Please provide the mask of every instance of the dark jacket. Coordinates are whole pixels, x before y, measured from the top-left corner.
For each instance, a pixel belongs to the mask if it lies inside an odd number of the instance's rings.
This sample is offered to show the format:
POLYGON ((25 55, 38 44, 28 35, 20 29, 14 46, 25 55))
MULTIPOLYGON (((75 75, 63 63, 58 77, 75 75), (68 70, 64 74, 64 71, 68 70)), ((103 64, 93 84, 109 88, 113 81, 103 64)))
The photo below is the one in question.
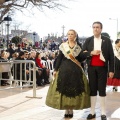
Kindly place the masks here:
MULTIPOLYGON (((27 62, 26 64, 24 63, 17 63, 17 64, 16 67, 17 66, 15 70, 14 68, 15 71, 13 72, 17 72, 17 79, 20 80, 20 75, 22 74, 22 80, 25 80, 25 73, 27 77, 27 81, 29 76, 30 75, 26 74, 26 71, 24 70, 29 70, 27 62), (22 65, 21 66, 21 64, 22 64, 22 65), (21 73, 21 72, 22 72, 23 73, 21 73)), ((17 60, 21 61, 19 60, 23 61, 25 59, 23 58, 19 57, 15 59, 17 60)), ((14 67, 15 67, 15 66, 14 66, 14 67)))
POLYGON ((22 50, 23 49, 19 48, 14 51, 20 53, 22 50))
MULTIPOLYGON (((101 35, 102 42, 101 47, 102 53, 105 59, 105 66, 109 68, 109 72, 114 72, 114 56, 113 49, 111 41, 108 37, 102 36, 101 35)), ((82 48, 83 51, 87 50, 88 52, 87 51, 88 56, 87 54, 87 60, 88 66, 89 66, 91 62, 91 58, 90 54, 92 50, 93 52, 94 46, 94 36, 87 38, 83 46, 83 50, 82 48)))
MULTIPOLYGON (((59 54, 57 57, 54 67, 55 71, 58 71, 59 67, 60 67, 61 63, 62 62, 67 59, 64 55, 60 49, 59 54)), ((77 59, 80 63, 84 61, 84 59, 85 61, 87 57, 87 53, 84 53, 81 51, 78 56, 75 57, 75 59, 77 59)), ((82 67, 83 67, 83 66, 82 65, 82 67)))
POLYGON ((16 51, 12 48, 10 48, 7 50, 10 54, 10 55, 8 59, 12 58, 12 56, 15 52, 16 51))

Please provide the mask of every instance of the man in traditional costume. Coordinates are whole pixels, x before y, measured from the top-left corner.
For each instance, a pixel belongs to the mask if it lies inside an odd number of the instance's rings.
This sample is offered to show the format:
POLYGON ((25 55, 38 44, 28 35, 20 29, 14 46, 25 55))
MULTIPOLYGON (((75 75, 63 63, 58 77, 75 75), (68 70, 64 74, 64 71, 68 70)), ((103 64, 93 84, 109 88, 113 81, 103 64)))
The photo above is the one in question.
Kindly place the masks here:
POLYGON ((97 96, 97 92, 99 92, 100 103, 101 109, 101 120, 107 120, 106 113, 105 103, 106 91, 106 87, 107 77, 109 73, 109 77, 112 78, 114 74, 114 55, 112 46, 111 41, 109 38, 101 35, 102 28, 103 26, 101 22, 94 22, 92 26, 93 30, 93 34, 95 34, 91 37, 87 38, 83 46, 83 51, 87 51, 88 53, 87 61, 88 65, 88 74, 90 90, 91 102, 91 109, 90 113, 87 118, 88 120, 92 119, 96 117, 95 108, 97 96), (109 67, 109 72, 108 70, 109 67))

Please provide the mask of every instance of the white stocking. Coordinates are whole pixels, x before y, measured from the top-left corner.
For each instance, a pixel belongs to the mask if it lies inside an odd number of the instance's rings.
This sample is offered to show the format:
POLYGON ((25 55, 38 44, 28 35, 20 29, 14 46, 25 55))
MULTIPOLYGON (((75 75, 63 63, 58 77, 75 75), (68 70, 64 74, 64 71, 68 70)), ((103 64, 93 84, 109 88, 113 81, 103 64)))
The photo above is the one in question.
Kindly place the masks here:
POLYGON ((94 115, 95 113, 95 109, 97 96, 91 96, 91 114, 94 115))
POLYGON ((65 114, 68 114, 69 112, 69 110, 65 110, 65 114))
POLYGON ((102 115, 106 115, 106 110, 105 101, 105 97, 101 97, 100 95, 100 101, 101 109, 101 113, 102 115))
POLYGON ((73 110, 71 108, 69 111, 69 114, 73 114, 73 110))
POLYGON ((113 87, 116 89, 118 89, 118 87, 116 86, 113 87))

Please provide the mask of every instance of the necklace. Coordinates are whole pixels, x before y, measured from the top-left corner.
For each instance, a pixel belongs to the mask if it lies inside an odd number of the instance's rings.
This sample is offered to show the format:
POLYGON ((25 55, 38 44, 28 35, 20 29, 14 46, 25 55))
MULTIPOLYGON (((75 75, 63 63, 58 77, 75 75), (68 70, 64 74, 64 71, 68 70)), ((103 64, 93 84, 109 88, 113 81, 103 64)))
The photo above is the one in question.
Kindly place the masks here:
POLYGON ((72 50, 74 47, 75 46, 71 47, 69 46, 72 50))
POLYGON ((68 42, 69 48, 72 49, 75 47, 75 43, 70 43, 68 40, 68 42), (72 46, 69 45, 71 44, 72 46))

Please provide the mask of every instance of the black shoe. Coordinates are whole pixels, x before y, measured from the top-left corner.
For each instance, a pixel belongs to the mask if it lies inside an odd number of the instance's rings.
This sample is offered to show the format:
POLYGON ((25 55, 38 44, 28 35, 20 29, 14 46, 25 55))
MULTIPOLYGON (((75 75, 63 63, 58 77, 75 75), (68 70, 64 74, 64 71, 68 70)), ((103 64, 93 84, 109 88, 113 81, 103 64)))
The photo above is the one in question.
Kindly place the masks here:
POLYGON ((101 120, 107 120, 107 119, 106 115, 101 115, 101 120))
POLYGON ((46 84, 43 82, 42 83, 45 87, 46 84))
POLYGON ((10 84, 6 82, 5 84, 7 85, 11 85, 10 84))
POLYGON ((39 86, 46 86, 42 83, 41 83, 39 84, 37 85, 39 86))
POLYGON ((0 85, 2 86, 8 86, 4 83, 2 84, 0 85))
POLYGON ((113 87, 113 92, 117 92, 119 90, 117 88, 113 87))
POLYGON ((73 116, 73 114, 69 114, 69 118, 72 118, 73 116))
POLYGON ((48 81, 43 82, 46 84, 50 84, 50 82, 48 81))
POLYGON ((87 120, 88 120, 92 119, 96 117, 96 114, 92 115, 93 114, 89 114, 87 117, 87 120))
POLYGON ((64 114, 64 118, 69 118, 69 114, 64 114))

